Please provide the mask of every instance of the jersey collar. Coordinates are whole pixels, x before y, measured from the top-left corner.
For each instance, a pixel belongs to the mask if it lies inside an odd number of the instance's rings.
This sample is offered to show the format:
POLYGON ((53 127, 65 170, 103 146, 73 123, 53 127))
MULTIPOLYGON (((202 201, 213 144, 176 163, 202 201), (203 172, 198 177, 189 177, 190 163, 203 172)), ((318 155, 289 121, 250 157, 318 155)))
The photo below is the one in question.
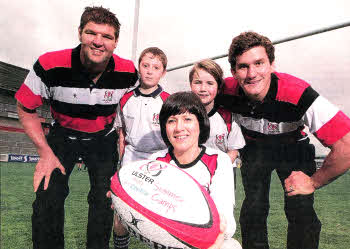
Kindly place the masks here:
POLYGON ((217 104, 216 105, 214 101, 214 106, 213 107, 208 114, 208 117, 212 117, 217 111, 219 106, 217 104))
POLYGON ((140 84, 139 86, 135 88, 134 93, 134 94, 136 97, 140 96, 147 97, 151 97, 156 98, 163 90, 161 86, 159 85, 158 84, 158 88, 151 93, 149 94, 143 94, 140 90, 140 84))
MULTIPOLYGON (((73 49, 72 50, 72 69, 76 72, 83 72, 81 71, 88 73, 86 69, 84 67, 81 62, 80 57, 81 44, 78 45, 78 46, 73 49)), ((105 71, 110 72, 110 71, 114 71, 115 66, 115 62, 113 57, 112 55, 105 70, 105 71)))
POLYGON ((201 149, 201 151, 195 160, 188 164, 182 164, 178 161, 173 153, 173 147, 170 147, 169 149, 169 153, 171 157, 174 161, 178 167, 184 169, 189 168, 197 164, 198 162, 203 156, 206 150, 206 147, 202 145, 199 145, 199 146, 201 149))

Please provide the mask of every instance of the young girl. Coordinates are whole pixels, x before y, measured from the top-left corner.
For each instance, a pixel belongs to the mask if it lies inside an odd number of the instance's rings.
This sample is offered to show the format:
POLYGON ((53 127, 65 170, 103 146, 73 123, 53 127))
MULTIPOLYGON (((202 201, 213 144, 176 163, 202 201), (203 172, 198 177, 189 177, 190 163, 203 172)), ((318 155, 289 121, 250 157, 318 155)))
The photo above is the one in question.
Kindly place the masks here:
POLYGON ((230 248, 232 249, 241 248, 240 244, 232 238, 236 228, 236 225, 233 212, 235 200, 234 187, 234 180, 231 167, 231 161, 228 155, 221 151, 203 146, 209 136, 210 130, 210 123, 205 109, 201 101, 198 96, 191 92, 179 92, 170 96, 164 103, 161 109, 159 118, 162 137, 168 148, 152 155, 150 159, 155 159, 176 165, 184 170, 197 180, 203 186, 207 189, 213 200, 223 220, 226 220, 226 229, 224 233, 224 237, 223 244, 212 248, 230 248))
POLYGON ((195 93, 201 100, 205 107, 211 125, 209 138, 205 144, 208 147, 215 148, 227 153, 230 157, 234 167, 236 166, 235 161, 238 155, 238 149, 245 147, 245 141, 240 128, 234 120, 231 112, 225 109, 216 107, 214 100, 218 93, 220 93, 224 85, 223 72, 220 66, 214 61, 209 59, 205 59, 195 64, 191 70, 189 76, 191 91, 195 93))

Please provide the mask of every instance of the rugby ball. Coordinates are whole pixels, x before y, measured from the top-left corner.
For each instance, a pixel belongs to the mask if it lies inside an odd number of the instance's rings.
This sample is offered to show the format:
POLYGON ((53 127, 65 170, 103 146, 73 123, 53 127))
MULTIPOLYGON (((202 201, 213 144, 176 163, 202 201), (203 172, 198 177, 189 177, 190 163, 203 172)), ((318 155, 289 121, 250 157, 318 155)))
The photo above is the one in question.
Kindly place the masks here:
POLYGON ((123 225, 129 230, 130 234, 134 236, 152 248, 207 248, 214 244, 220 230, 220 221, 218 212, 212 199, 205 188, 199 185, 199 183, 187 173, 176 166, 164 162, 153 160, 142 160, 123 166, 113 177, 111 181, 112 203, 123 225))

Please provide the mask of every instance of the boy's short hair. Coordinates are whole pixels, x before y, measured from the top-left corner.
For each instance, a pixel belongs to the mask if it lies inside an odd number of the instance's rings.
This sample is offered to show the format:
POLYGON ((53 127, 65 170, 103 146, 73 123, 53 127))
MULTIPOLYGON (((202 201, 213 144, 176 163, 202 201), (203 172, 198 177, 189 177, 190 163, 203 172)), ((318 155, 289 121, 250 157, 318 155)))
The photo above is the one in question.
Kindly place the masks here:
POLYGON ((148 53, 150 53, 159 58, 162 63, 164 71, 165 69, 166 71, 167 63, 167 57, 163 51, 157 47, 149 47, 142 51, 142 52, 139 57, 138 65, 140 65, 142 58, 148 53))
POLYGON ((210 59, 204 59, 194 64, 189 74, 189 79, 190 83, 192 82, 194 75, 199 70, 203 70, 213 76, 218 85, 218 91, 219 93, 224 85, 223 72, 223 71, 221 67, 214 61, 210 59))
POLYGON ((197 95, 190 91, 186 91, 184 92, 178 92, 173 94, 168 97, 162 106, 159 116, 160 128, 162 137, 165 143, 168 147, 172 146, 167 136, 166 131, 166 124, 169 117, 175 115, 182 114, 187 112, 195 115, 199 123, 199 130, 200 130, 198 142, 200 144, 204 144, 208 140, 210 132, 210 124, 208 116, 204 106, 200 99, 197 95))
POLYGON ((119 36, 120 28, 121 25, 115 14, 110 11, 108 11, 110 10, 102 7, 86 7, 81 17, 79 29, 82 31, 87 23, 89 22, 93 22, 99 24, 107 24, 115 28, 115 38, 116 40, 119 36))
POLYGON ((265 48, 270 64, 272 64, 275 59, 275 57, 274 53, 275 49, 273 44, 270 40, 270 39, 255 32, 244 32, 234 38, 233 39, 229 49, 228 60, 231 66, 231 69, 235 70, 236 62, 236 57, 241 55, 248 50, 254 47, 261 46, 265 48))

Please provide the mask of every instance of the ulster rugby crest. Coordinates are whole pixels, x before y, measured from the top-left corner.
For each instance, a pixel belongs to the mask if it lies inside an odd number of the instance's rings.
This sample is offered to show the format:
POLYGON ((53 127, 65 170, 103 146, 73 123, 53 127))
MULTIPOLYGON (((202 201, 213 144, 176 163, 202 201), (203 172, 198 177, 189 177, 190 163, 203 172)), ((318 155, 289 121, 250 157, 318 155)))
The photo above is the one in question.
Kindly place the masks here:
POLYGON ((159 125, 159 113, 154 113, 153 116, 152 120, 152 124, 157 125, 159 125))
POLYGON ((275 134, 279 133, 279 127, 278 123, 268 122, 267 124, 267 128, 268 134, 275 134))
POLYGON ((108 103, 112 102, 113 98, 113 95, 114 91, 108 90, 106 90, 104 94, 103 102, 108 103))
POLYGON ((222 144, 224 144, 225 140, 225 134, 217 134, 216 137, 216 141, 215 141, 217 145, 222 144))

